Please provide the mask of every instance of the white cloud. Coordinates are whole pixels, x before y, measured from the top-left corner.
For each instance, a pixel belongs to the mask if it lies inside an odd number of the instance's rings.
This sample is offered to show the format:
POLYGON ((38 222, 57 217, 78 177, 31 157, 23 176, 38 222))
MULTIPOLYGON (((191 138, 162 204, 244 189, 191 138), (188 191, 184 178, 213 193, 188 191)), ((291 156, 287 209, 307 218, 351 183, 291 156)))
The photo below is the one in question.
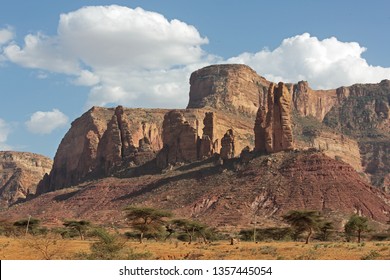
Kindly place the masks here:
POLYGON ((6 143, 9 133, 10 135, 11 130, 10 125, 2 119, 0 117, 0 150, 11 150, 11 147, 8 145, 6 143))
POLYGON ((146 11, 140 8, 133 9, 126 7, 113 5, 111 6, 96 6, 86 7, 60 16, 57 35, 52 37, 41 34, 30 34, 25 37, 23 48, 14 42, 5 48, 4 53, 9 60, 22 66, 71 75, 76 77, 72 82, 77 85, 91 86, 91 91, 86 105, 105 105, 113 103, 118 103, 129 106, 140 106, 145 103, 145 98, 149 99, 159 106, 182 107, 186 105, 188 97, 188 83, 189 75, 200 66, 206 66, 214 58, 202 50, 201 46, 208 43, 208 39, 201 36, 195 27, 175 19, 170 21, 160 14, 153 12, 146 11), (170 100, 161 100, 170 96, 170 100))
POLYGON ((201 46, 208 43, 208 39, 201 36, 196 28, 178 20, 168 20, 163 15, 138 8, 134 9, 114 5, 110 6, 89 6, 60 16, 56 36, 49 36, 39 33, 25 36, 23 46, 19 46, 16 42, 8 41, 4 48, 4 55, 7 59, 24 67, 42 70, 42 79, 50 72, 60 73, 69 75, 73 84, 91 87, 86 107, 94 105, 104 106, 120 104, 131 107, 163 107, 180 108, 185 107, 188 101, 189 79, 191 72, 209 64, 218 63, 243 63, 252 67, 260 74, 273 81, 296 82, 300 80, 307 80, 313 88, 333 88, 354 83, 377 82, 390 76, 390 68, 376 67, 369 65, 362 55, 366 49, 355 42, 342 42, 333 37, 321 40, 306 33, 283 40, 280 46, 273 50, 264 49, 256 53, 243 53, 235 57, 225 60, 204 51, 201 46))
POLYGON ((5 44, 12 40, 14 37, 14 33, 11 27, 7 27, 7 28, 0 29, 0 46, 5 44))
POLYGON ((46 36, 43 34, 39 33, 35 35, 29 34, 24 39, 24 48, 20 47, 14 42, 4 48, 4 54, 7 59, 24 67, 37 69, 41 69, 59 73, 62 73, 72 75, 76 75, 81 72, 78 61, 65 49, 63 47, 59 38, 46 36))
POLYGON ((68 117, 63 113, 57 109, 53 109, 54 110, 46 112, 38 111, 32 114, 29 120, 25 123, 29 131, 36 134, 48 134, 57 128, 59 128, 68 125, 68 117))
POLYGON ((390 79, 390 68, 376 67, 368 64, 366 60, 362 57, 362 53, 367 50, 355 42, 342 42, 333 37, 321 40, 306 33, 290 38, 284 39, 280 46, 272 51, 265 49, 256 53, 244 53, 236 57, 230 58, 227 62, 234 63, 243 63, 248 65, 255 69, 258 73, 273 81, 296 82, 300 80, 305 80, 309 81, 310 85, 315 88, 334 88, 355 83, 361 83, 378 82, 384 79, 390 79))

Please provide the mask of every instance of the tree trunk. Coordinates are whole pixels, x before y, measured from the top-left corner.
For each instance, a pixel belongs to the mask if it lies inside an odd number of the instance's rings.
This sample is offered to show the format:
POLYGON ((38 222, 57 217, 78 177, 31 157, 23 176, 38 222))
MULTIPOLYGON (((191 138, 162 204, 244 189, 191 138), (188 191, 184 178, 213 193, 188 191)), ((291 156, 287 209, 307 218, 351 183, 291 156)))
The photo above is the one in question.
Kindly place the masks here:
POLYGON ((358 243, 360 243, 361 239, 361 230, 356 231, 358 232, 358 243))
POLYGON ((143 237, 144 233, 142 232, 141 231, 139 240, 142 245, 143 242, 143 237))
POLYGON ((309 242, 309 240, 312 234, 312 228, 309 228, 309 232, 307 237, 306 240, 305 244, 308 244, 309 242))

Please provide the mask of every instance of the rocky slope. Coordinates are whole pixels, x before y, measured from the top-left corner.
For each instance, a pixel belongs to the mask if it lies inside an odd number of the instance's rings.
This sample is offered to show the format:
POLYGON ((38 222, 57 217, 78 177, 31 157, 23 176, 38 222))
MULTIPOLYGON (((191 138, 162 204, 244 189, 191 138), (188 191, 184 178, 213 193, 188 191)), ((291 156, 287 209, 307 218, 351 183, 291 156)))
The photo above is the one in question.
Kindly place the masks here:
POLYGON ((31 195, 35 194, 37 185, 46 173, 50 172, 53 162, 52 160, 41 155, 24 152, 14 152, 7 151, 3 152, 0 152, 0 207, 2 208, 6 207, 20 199, 26 198, 29 194, 31 195))
POLYGON ((256 156, 252 153, 249 161, 235 158, 227 160, 221 165, 215 157, 182 166, 178 166, 162 174, 150 175, 122 179, 111 177, 83 184, 75 188, 69 188, 44 194, 22 204, 11 207, 4 214, 13 219, 29 214, 42 219, 44 223, 61 223, 61 220, 69 218, 86 219, 97 223, 125 225, 122 208, 130 204, 151 206, 171 210, 177 216, 201 220, 212 226, 223 228, 241 228, 250 227, 255 215, 259 225, 278 225, 281 221, 281 215, 292 209, 310 209, 319 210, 328 215, 341 221, 353 213, 359 213, 379 222, 387 222, 390 211, 390 197, 383 192, 368 185, 354 169, 346 163, 332 159, 319 152, 310 150, 303 152, 294 151, 274 153, 270 155, 256 156))

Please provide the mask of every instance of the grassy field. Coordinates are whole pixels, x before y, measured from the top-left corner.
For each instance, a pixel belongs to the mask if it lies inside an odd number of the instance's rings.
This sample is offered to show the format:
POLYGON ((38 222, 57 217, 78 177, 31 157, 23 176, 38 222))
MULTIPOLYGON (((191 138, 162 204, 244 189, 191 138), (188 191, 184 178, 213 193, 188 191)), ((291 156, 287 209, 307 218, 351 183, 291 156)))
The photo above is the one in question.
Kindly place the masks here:
MULTIPOLYGON (((142 244, 135 241, 125 241, 124 246, 136 253, 143 254, 146 259, 179 260, 187 259, 192 260, 213 260, 217 259, 234 260, 266 259, 271 260, 337 260, 390 259, 390 242, 365 242, 360 244, 354 243, 314 242, 306 245, 300 242, 261 242, 257 243, 249 242, 242 242, 231 246, 228 241, 220 241, 207 244, 196 243, 190 244, 174 240, 165 242, 147 241, 142 244)), ((77 254, 81 252, 89 253, 90 245, 95 241, 91 240, 82 241, 80 240, 72 240, 29 238, 12 238, 0 237, 0 259, 17 260, 64 259, 78 259, 77 254)))

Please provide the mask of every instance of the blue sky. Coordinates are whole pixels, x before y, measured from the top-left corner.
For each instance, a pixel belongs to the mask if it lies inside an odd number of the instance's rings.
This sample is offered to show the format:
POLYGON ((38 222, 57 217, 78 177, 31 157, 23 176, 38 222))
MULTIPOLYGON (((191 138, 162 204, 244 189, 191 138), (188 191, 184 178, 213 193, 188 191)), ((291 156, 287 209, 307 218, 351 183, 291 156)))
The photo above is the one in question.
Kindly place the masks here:
POLYGON ((149 107, 184 108, 188 101, 188 78, 191 72, 201 67, 215 63, 245 63, 270 80, 293 82, 306 79, 313 88, 333 88, 354 83, 377 82, 385 78, 390 79, 390 39, 387 35, 390 24, 389 1, 384 1, 221 1, 182 1, 176 0, 154 1, 41 1, 1 0, 0 16, 0 150, 14 150, 35 152, 53 157, 57 147, 72 121, 93 105, 106 106, 124 105, 128 107, 149 107))

